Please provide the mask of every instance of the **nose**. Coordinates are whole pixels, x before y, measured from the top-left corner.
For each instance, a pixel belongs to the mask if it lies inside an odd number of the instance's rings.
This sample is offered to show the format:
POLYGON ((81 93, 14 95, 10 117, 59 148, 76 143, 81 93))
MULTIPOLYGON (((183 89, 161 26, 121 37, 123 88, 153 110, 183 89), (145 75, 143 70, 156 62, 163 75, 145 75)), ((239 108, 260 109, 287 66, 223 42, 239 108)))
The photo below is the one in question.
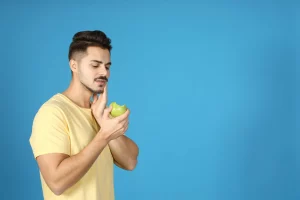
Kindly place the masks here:
POLYGON ((107 77, 108 73, 108 70, 107 70, 105 65, 101 65, 101 66, 98 72, 99 75, 107 77))

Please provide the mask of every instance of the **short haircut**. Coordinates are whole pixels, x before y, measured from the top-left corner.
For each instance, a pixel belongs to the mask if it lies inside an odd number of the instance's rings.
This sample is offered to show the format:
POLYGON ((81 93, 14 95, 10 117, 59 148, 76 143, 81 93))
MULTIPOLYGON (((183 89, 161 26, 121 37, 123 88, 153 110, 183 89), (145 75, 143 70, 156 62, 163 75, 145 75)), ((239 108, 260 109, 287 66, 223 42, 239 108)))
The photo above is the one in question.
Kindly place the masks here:
POLYGON ((69 52, 68 56, 69 60, 74 59, 74 55, 78 53, 86 53, 87 48, 92 46, 95 47, 100 47, 100 48, 109 50, 110 53, 112 48, 111 43, 111 39, 107 37, 105 33, 99 30, 95 30, 93 31, 82 31, 78 32, 74 35, 71 43, 69 47, 69 52))

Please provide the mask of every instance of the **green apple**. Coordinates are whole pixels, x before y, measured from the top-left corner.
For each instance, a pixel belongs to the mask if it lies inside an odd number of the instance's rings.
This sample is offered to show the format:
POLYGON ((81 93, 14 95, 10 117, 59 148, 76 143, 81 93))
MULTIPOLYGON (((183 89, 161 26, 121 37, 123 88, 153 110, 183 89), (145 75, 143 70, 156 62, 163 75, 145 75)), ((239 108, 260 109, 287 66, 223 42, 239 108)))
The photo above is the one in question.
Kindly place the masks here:
POLYGON ((110 114, 112 117, 116 117, 121 115, 126 112, 127 108, 126 105, 119 105, 115 102, 113 102, 109 105, 112 106, 112 109, 110 114))

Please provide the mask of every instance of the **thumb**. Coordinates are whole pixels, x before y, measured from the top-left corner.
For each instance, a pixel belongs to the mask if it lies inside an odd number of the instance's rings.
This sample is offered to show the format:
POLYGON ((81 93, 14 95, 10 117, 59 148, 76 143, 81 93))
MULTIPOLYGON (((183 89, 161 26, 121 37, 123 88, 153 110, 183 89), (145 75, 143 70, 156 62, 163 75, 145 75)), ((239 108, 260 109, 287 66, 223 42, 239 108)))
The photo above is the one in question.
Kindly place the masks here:
POLYGON ((112 110, 112 106, 110 105, 109 107, 104 110, 103 115, 108 118, 109 118, 110 114, 110 113, 112 110))

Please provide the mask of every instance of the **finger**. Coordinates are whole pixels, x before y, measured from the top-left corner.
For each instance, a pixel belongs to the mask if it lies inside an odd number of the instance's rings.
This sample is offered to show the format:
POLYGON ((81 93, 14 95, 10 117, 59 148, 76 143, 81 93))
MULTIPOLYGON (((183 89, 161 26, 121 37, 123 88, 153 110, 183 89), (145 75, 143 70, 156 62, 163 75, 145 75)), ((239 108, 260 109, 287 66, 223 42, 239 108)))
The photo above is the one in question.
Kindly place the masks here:
POLYGON ((125 132, 128 130, 129 124, 129 123, 128 121, 124 127, 124 133, 123 133, 125 136, 125 132))
POLYGON ((124 134, 124 136, 127 131, 128 129, 128 125, 125 129, 124 134))
POLYGON ((101 109, 103 109, 104 110, 106 106, 107 102, 107 83, 104 88, 104 90, 102 94, 100 96, 100 101, 101 109))
POLYGON ((100 96, 101 101, 107 101, 107 84, 106 84, 103 90, 103 91, 100 96))
POLYGON ((124 127, 125 127, 125 133, 127 131, 129 124, 128 122, 127 122, 124 127))
POLYGON ((102 94, 102 95, 105 101, 107 101, 107 92, 108 88, 107 85, 108 87, 107 82, 104 88, 104 90, 102 94))
MULTIPOLYGON (((118 122, 116 129, 118 130, 122 130, 125 129, 128 123, 128 120, 125 120, 121 122, 118 122)), ((115 120, 116 120, 116 118, 112 119, 115 120)))
MULTIPOLYGON (((116 121, 118 122, 117 127, 117 129, 122 129, 126 127, 128 123, 128 120, 124 120, 121 122, 116 121)), ((117 120, 115 117, 113 120, 117 120)))
POLYGON ((101 115, 104 113, 104 109, 106 108, 107 98, 107 88, 106 90, 107 84, 104 88, 104 90, 102 94, 100 96, 97 102, 95 103, 98 108, 99 111, 101 115))
POLYGON ((94 93, 93 96, 93 103, 92 101, 93 105, 98 99, 98 97, 96 93, 94 93))
POLYGON ((110 116, 110 114, 112 110, 112 106, 110 105, 108 108, 104 109, 103 116, 107 118, 112 118, 114 117, 110 116))
POLYGON ((124 130, 126 129, 123 128, 121 128, 119 129, 113 133, 118 136, 118 137, 124 134, 124 130))
POLYGON ((124 127, 128 126, 129 122, 128 123, 128 118, 125 120, 124 120, 121 122, 122 126, 123 127, 124 127))
POLYGON ((127 119, 130 113, 130 110, 128 109, 127 108, 126 112, 121 115, 115 118, 120 122, 122 122, 127 119))

